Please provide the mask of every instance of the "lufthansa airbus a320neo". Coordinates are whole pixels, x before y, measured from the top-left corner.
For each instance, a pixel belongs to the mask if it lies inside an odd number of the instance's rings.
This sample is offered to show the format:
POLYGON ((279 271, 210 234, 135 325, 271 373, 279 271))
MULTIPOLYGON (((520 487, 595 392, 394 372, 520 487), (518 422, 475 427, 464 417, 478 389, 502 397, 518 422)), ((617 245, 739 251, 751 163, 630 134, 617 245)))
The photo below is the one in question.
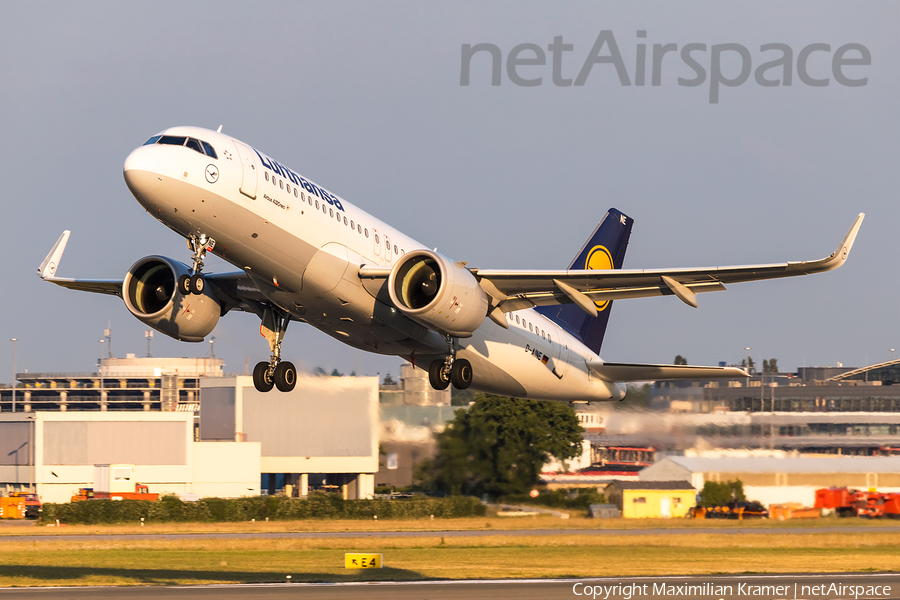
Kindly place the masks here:
POLYGON ((613 300, 671 295, 696 308, 698 293, 724 290, 726 284, 809 274, 835 269, 845 263, 864 216, 860 214, 833 254, 821 260, 764 265, 658 270, 621 269, 634 220, 610 208, 566 270, 503 270, 476 268, 438 253, 251 146, 220 132, 194 127, 173 127, 153 136, 125 158, 124 178, 135 199, 156 219, 185 238, 192 253, 192 265, 158 255, 138 259, 121 280, 88 280, 56 277, 70 231, 64 232, 38 270, 44 280, 72 289, 122 296, 128 310, 142 322, 178 340, 200 343, 230 310, 256 313, 271 350, 270 358, 254 366, 255 389, 290 391, 298 380, 295 367, 281 356, 281 342, 290 321, 304 322, 351 346, 370 352, 400 356, 427 370, 433 388, 471 388, 509 396, 562 401, 606 401, 624 398, 625 382, 655 379, 738 377, 746 374, 735 368, 613 363, 603 361, 599 355, 613 300), (220 257, 240 270, 213 274, 202 270, 208 251, 220 257))

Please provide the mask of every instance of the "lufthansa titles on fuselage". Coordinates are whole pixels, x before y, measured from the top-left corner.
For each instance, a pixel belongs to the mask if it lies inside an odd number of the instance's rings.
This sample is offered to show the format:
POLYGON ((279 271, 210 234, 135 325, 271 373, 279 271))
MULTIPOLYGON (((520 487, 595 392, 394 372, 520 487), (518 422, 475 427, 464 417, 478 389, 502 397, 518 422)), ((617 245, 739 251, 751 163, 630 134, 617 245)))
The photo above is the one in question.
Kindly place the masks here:
POLYGON ((309 193, 315 195, 339 210, 344 210, 338 197, 324 189, 311 183, 288 168, 282 165, 273 159, 267 157, 254 148, 256 153, 264 167, 273 173, 289 180, 296 186, 301 186, 309 193))

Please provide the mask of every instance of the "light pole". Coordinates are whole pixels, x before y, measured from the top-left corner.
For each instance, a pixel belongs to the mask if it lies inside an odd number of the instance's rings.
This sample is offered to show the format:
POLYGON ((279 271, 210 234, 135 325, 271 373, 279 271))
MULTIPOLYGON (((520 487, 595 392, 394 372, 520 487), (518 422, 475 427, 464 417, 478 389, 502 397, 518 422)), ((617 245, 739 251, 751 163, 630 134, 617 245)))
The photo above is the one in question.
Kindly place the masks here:
POLYGON ((751 348, 749 347, 745 347, 745 351, 747 352, 747 360, 746 364, 748 376, 750 373, 750 363, 751 361, 749 351, 750 353, 751 348))
POLYGON ((102 367, 102 363, 103 345, 106 341, 106 339, 102 339, 98 341, 101 345, 101 350, 100 357, 98 360, 98 367, 100 378, 100 394, 102 399, 104 383, 103 379, 104 379, 102 367))
POLYGON ((891 361, 895 360, 894 359, 894 355, 895 349, 893 348, 890 349, 891 355, 891 361))
POLYGON ((16 410, 16 386, 17 382, 16 371, 16 346, 17 338, 11 338, 12 346, 13 369, 12 372, 13 377, 12 386, 12 403, 11 405, 13 414, 16 410))
POLYGON ((153 330, 145 330, 145 337, 147 341, 147 358, 151 357, 150 343, 153 338, 153 330))

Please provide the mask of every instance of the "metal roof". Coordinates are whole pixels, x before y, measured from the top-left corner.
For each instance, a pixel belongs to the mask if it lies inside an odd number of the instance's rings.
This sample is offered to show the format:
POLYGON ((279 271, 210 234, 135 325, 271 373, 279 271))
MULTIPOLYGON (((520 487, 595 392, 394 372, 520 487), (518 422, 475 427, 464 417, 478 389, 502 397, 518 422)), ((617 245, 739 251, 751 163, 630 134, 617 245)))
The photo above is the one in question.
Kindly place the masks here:
POLYGON ((849 371, 833 377, 829 378, 828 381, 836 381, 860 379, 860 375, 864 375, 868 373, 870 375, 869 379, 873 381, 878 380, 882 380, 885 378, 878 376, 878 371, 882 371, 882 375, 889 375, 888 381, 897 381, 898 375, 900 375, 900 359, 887 361, 849 371))
POLYGON ((837 456, 831 457, 698 457, 670 456, 646 468, 651 469, 662 462, 669 461, 691 472, 795 473, 900 473, 900 456, 878 457, 837 456))
POLYGON ((665 481, 648 481, 650 482, 641 481, 637 482, 633 481, 627 481, 617 480, 610 483, 608 487, 614 485, 623 490, 692 490, 696 489, 689 483, 683 480, 665 481))

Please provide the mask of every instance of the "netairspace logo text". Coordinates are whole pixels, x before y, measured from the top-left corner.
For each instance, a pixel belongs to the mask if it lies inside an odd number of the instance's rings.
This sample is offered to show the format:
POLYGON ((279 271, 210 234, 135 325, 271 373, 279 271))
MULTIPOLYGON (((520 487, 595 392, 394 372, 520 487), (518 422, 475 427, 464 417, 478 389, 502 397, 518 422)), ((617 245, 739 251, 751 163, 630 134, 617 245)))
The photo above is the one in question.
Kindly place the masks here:
MULTIPOLYGON (((793 86, 795 72, 800 84, 812 87, 828 87, 832 79, 841 86, 860 87, 868 84, 868 68, 872 62, 871 51, 861 43, 844 43, 832 51, 832 45, 825 43, 811 43, 795 51, 790 45, 782 43, 763 43, 757 53, 738 43, 707 44, 703 43, 646 43, 647 30, 637 30, 632 69, 628 67, 612 30, 602 30, 587 55, 576 52, 573 44, 564 42, 562 35, 555 36, 545 49, 536 43, 521 43, 510 49, 505 58, 505 70, 508 80, 518 87, 539 87, 547 77, 557 87, 584 86, 594 69, 614 69, 621 86, 646 86, 661 86, 664 72, 678 71, 678 86, 689 87, 708 85, 709 104, 718 104, 722 87, 738 87, 753 79, 757 85, 764 87, 793 86), (575 79, 567 78, 563 74, 574 75, 577 68, 575 79)), ((460 86, 481 85, 490 81, 491 86, 501 86, 504 62, 501 48, 492 43, 462 44, 460 86), (473 62, 475 66, 474 84, 472 74, 473 62)))

